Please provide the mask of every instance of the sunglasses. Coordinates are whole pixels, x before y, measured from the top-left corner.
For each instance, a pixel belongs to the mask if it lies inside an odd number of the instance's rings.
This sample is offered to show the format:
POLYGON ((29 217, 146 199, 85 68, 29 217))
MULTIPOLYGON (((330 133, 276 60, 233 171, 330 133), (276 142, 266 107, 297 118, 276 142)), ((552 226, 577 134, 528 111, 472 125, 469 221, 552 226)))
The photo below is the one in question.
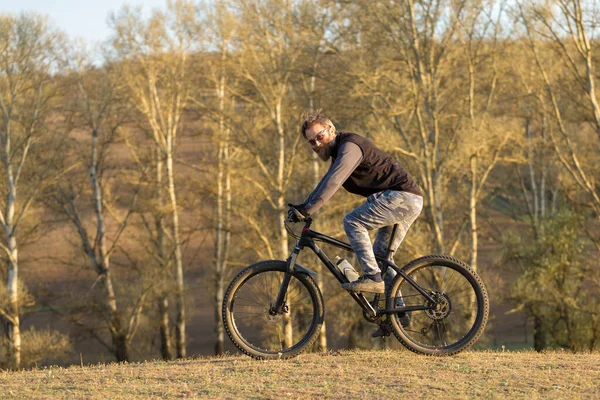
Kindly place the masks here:
POLYGON ((315 135, 315 138, 307 141, 307 143, 314 147, 317 143, 317 141, 322 143, 325 136, 324 132, 329 128, 325 128, 319 132, 315 135))

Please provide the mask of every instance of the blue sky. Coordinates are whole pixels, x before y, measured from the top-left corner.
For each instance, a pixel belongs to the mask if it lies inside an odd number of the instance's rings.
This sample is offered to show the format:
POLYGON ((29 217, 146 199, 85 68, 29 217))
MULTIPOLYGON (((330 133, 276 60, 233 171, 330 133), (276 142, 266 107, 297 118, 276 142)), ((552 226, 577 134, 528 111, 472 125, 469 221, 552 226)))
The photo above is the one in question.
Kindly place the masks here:
POLYGON ((73 38, 80 37, 92 44, 109 38, 110 32, 107 21, 110 12, 119 10, 124 5, 137 6, 141 5, 144 13, 149 13, 154 9, 166 9, 167 0, 65 0, 0 0, 0 13, 18 14, 24 11, 34 11, 42 15, 46 15, 53 24, 73 38))

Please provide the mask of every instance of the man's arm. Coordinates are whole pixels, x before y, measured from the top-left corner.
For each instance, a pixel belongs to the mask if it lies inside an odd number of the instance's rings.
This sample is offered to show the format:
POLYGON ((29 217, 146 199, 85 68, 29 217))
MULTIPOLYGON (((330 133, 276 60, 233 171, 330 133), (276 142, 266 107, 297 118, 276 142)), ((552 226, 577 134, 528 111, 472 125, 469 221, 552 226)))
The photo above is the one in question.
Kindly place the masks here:
POLYGON ((305 203, 305 209, 307 214, 312 214, 322 207, 343 184, 361 162, 363 158, 363 153, 359 146, 351 142, 346 142, 339 147, 338 152, 338 156, 327 172, 323 177, 315 189, 308 198, 305 203))

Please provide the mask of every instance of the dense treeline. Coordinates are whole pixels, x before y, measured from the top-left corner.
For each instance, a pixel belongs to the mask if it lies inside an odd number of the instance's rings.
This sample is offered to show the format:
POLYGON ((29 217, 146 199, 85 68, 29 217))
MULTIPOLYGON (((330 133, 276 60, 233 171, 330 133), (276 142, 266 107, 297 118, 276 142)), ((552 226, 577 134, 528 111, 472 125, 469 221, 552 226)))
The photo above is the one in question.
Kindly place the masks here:
MULTIPOLYGON (((3 322, 0 364, 20 368, 45 359, 57 359, 69 346, 68 330, 22 329, 23 318, 45 310, 98 342, 118 361, 130 360, 135 346, 168 359, 186 356, 189 318, 199 290, 213 295, 215 353, 222 353, 225 338, 219 319, 224 286, 239 267, 263 258, 286 259, 293 241, 285 229, 286 203, 304 200, 327 168, 311 153, 299 134, 302 111, 321 108, 341 131, 359 132, 399 159, 412 172, 425 194, 425 208, 395 258, 398 264, 425 253, 447 253, 466 260, 488 280, 492 294, 532 319, 535 348, 561 347, 576 351, 598 349, 600 336, 599 253, 600 194, 596 186, 600 171, 595 160, 600 148, 600 107, 597 100, 596 1, 406 0, 391 1, 231 0, 202 4, 186 1, 169 1, 165 10, 144 18, 139 10, 126 7, 111 16, 112 34, 101 47, 90 49, 66 37, 41 15, 0 15, 0 221, 5 232, 1 240, 0 316, 3 322), (62 272, 61 294, 43 284, 50 264, 62 272), (52 255, 36 253, 36 243, 53 241, 52 255)), ((341 217, 362 200, 339 192, 316 217, 317 228, 342 238, 341 217)), ((353 346, 360 315, 330 306, 327 331, 337 336, 348 335, 353 346)), ((325 328, 317 345, 327 349, 325 328)), ((326 291, 331 282, 319 280, 326 291)), ((331 305, 343 300, 333 295, 331 305)))

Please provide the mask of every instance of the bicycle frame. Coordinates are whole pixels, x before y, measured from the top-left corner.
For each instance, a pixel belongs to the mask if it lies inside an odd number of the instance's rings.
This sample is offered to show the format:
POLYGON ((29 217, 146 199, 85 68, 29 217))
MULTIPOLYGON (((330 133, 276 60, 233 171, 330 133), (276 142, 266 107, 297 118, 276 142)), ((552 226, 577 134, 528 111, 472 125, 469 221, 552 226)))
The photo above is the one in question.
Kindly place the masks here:
MULTIPOLYGON (((271 314, 276 314, 284 312, 284 306, 287 290, 291 277, 295 271, 296 261, 300 252, 306 247, 312 250, 320 260, 335 277, 341 283, 347 283, 348 279, 340 272, 328 256, 319 248, 315 242, 317 240, 353 253, 351 245, 331 237, 309 229, 312 222, 312 218, 307 218, 300 237, 287 261, 287 270, 283 280, 275 303, 271 309, 271 314)), ((351 296, 361 307, 366 314, 375 317, 380 317, 384 315, 420 310, 436 309, 437 305, 437 301, 424 289, 410 277, 405 274, 400 267, 395 264, 391 259, 391 250, 388 250, 387 259, 376 255, 376 259, 381 262, 384 267, 383 274, 388 268, 392 268, 399 274, 424 297, 429 305, 415 306, 401 306, 392 308, 374 309, 373 306, 362 293, 348 292, 351 296)), ((393 241, 396 230, 395 226, 391 236, 390 243, 393 241)), ((380 295, 376 295, 377 301, 380 295)))

